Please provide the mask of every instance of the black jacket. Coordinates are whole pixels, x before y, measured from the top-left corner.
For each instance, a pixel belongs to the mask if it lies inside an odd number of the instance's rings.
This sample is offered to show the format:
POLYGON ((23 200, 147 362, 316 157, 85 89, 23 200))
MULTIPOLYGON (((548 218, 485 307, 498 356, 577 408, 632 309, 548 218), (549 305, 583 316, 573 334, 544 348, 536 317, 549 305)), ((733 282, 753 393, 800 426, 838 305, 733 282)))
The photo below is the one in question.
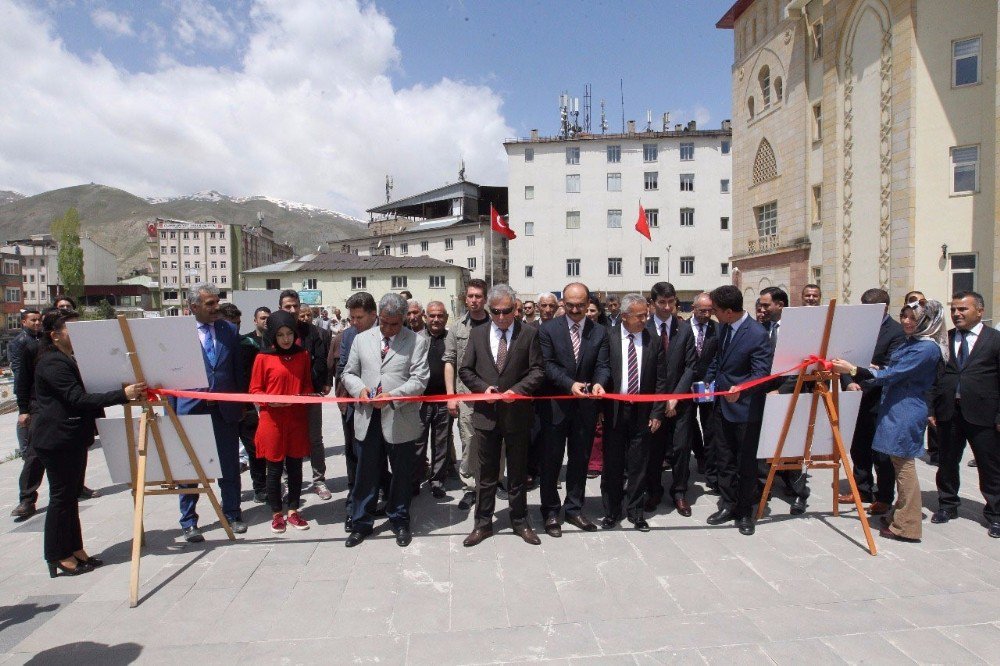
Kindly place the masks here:
POLYGON ((1000 424, 1000 332, 984 324, 964 366, 959 370, 954 353, 956 328, 949 332, 949 358, 933 390, 935 397, 935 413, 938 421, 949 421, 954 417, 956 388, 960 385, 963 418, 971 424, 984 427, 1000 424))
MULTIPOLYGON (((610 379, 610 375, 607 328, 584 317, 582 324, 579 363, 574 357, 569 325, 564 315, 547 321, 538 329, 546 379, 544 393, 550 395, 570 395, 573 383, 578 382, 606 385, 610 379)), ((540 415, 547 421, 557 425, 580 412, 580 416, 596 423, 599 403, 590 399, 563 401, 544 401, 540 408, 540 415)))
POLYGON ((14 388, 19 414, 26 414, 30 413, 31 404, 34 400, 34 370, 39 344, 42 334, 35 334, 24 328, 11 342, 8 347, 8 352, 11 362, 11 367, 14 372, 14 388))
MULTIPOLYGON (((648 326, 641 331, 643 351, 639 373, 639 394, 662 394, 670 392, 667 382, 666 356, 663 352, 659 337, 648 326)), ((608 393, 627 393, 627 377, 623 377, 622 328, 620 323, 609 329, 609 341, 611 380, 604 387, 608 393)), ((662 420, 665 409, 665 401, 634 403, 637 413, 636 418, 641 425, 653 418, 662 420)), ((625 403, 615 400, 603 400, 605 427, 610 429, 618 426, 618 417, 625 403)))
MULTIPOLYGON (((690 391, 691 385, 694 380, 697 362, 697 357, 694 332, 688 321, 680 319, 677 315, 671 317, 668 349, 665 357, 666 371, 667 393, 686 393, 690 391)), ((646 327, 649 332, 657 336, 659 342, 661 337, 656 329, 655 320, 651 318, 647 320, 646 327)))

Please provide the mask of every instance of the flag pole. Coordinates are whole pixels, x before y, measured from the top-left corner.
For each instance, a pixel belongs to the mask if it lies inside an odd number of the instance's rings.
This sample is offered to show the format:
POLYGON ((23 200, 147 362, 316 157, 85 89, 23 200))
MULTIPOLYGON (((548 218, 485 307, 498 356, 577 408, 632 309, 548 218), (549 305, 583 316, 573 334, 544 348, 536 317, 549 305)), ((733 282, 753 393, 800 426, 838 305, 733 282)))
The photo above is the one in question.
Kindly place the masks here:
POLYGON ((495 255, 494 254, 493 241, 494 243, 493 236, 494 236, 492 220, 492 213, 494 209, 492 202, 490 203, 491 209, 489 232, 490 245, 489 250, 490 282, 490 287, 494 287, 494 272, 493 267, 495 255))

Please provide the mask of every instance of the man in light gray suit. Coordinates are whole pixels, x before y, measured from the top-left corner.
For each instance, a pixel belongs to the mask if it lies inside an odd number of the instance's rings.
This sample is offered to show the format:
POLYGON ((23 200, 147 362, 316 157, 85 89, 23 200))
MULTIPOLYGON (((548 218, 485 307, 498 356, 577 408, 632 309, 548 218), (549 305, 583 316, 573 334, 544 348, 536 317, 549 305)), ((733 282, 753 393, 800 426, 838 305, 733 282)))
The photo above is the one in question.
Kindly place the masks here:
POLYGON ((352 531, 345 544, 349 548, 360 544, 373 530, 374 517, 368 510, 379 491, 381 460, 387 455, 391 468, 392 476, 386 510, 398 545, 405 548, 411 541, 409 506, 412 495, 411 481, 415 459, 415 441, 421 436, 420 404, 416 402, 396 402, 376 400, 394 396, 417 396, 423 394, 429 378, 427 359, 429 339, 403 327, 408 302, 398 294, 389 292, 379 301, 379 325, 356 335, 341 379, 342 385, 350 396, 373 401, 358 403, 354 416, 355 446, 358 461, 356 481, 351 491, 352 531))

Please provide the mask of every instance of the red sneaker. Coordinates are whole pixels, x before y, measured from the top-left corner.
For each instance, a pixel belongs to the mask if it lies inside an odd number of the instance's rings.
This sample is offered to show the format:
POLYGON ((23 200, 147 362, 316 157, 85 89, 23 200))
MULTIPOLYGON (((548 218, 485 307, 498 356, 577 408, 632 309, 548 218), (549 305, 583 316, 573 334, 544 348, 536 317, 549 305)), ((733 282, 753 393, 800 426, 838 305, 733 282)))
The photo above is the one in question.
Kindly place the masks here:
POLYGON ((287 519, 287 523, 293 527, 300 530, 306 530, 310 527, 307 521, 306 521, 296 512, 289 512, 287 519))
POLYGON ((286 521, 283 515, 277 513, 273 518, 271 525, 271 531, 274 533, 284 533, 286 530, 286 521))

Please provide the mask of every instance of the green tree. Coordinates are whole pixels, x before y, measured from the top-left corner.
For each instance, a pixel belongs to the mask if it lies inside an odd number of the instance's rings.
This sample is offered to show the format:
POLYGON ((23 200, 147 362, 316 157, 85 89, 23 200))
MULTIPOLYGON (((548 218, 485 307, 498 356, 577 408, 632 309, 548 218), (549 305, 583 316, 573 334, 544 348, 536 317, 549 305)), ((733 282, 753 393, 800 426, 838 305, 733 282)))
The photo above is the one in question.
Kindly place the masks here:
POLYGON ((80 241, 80 219, 76 208, 70 208, 64 216, 53 221, 51 228, 52 235, 58 243, 58 248, 57 266, 64 293, 79 301, 83 295, 84 280, 83 253, 80 241))
POLYGON ((115 319, 117 315, 115 308, 110 303, 107 299, 102 299, 97 306, 97 314, 99 319, 115 319))

